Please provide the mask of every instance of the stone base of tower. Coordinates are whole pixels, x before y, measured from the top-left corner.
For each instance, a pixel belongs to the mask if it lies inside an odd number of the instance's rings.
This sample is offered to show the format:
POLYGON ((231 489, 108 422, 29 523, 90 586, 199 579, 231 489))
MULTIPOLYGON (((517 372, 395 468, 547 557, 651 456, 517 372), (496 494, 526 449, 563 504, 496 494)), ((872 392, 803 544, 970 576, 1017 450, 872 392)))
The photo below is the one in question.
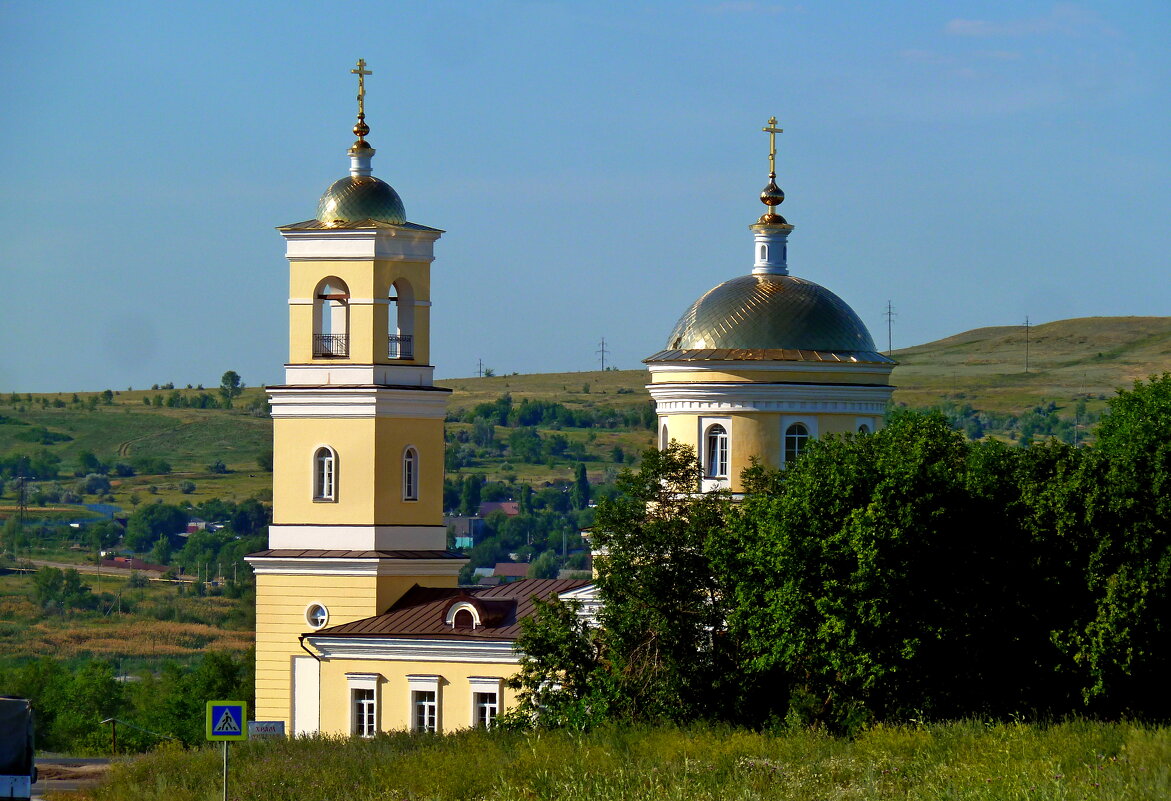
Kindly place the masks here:
POLYGON ((460 568, 467 562, 460 554, 444 551, 326 551, 269 549, 246 557, 256 573, 256 720, 284 721, 287 732, 296 733, 296 695, 317 692, 311 687, 295 687, 298 658, 311 658, 302 645, 302 638, 321 628, 373 617, 385 611, 413 586, 456 587, 460 568))

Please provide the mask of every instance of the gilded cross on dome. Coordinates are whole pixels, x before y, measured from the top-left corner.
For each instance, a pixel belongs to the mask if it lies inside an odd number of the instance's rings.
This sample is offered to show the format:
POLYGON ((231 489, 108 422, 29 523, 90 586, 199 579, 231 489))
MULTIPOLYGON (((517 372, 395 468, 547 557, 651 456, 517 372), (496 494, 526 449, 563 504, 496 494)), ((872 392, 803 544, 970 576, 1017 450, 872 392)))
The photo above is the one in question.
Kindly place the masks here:
POLYGON ((778 120, 774 117, 769 118, 768 126, 761 130, 770 134, 770 151, 769 155, 770 169, 770 177, 775 178, 775 159, 776 151, 775 136, 779 133, 783 133, 784 130, 776 127, 778 120))
POLYGON ((365 134, 369 133, 369 127, 365 124, 364 103, 365 92, 364 83, 364 77, 373 74, 372 71, 366 70, 366 63, 364 59, 357 60, 357 69, 353 69, 349 72, 358 76, 358 92, 357 96, 358 104, 358 122, 355 126, 354 133, 358 136, 359 142, 364 142, 364 138, 365 134))

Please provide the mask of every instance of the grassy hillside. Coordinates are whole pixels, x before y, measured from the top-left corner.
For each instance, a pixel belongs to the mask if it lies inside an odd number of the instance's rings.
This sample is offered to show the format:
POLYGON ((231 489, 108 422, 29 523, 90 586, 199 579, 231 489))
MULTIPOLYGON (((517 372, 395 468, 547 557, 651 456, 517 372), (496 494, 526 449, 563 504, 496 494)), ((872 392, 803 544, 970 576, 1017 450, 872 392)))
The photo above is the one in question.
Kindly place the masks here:
POLYGON ((1134 381, 1171 370, 1171 317, 1093 317, 1057 321, 1031 327, 1028 332, 1029 372, 1025 372, 1025 327, 1021 326, 981 328, 893 353, 899 364, 894 373, 895 401, 913 406, 930 406, 945 400, 961 400, 981 410, 1017 413, 1043 400, 1069 400, 1081 395, 1095 400, 1112 395, 1117 388, 1130 386, 1134 381))

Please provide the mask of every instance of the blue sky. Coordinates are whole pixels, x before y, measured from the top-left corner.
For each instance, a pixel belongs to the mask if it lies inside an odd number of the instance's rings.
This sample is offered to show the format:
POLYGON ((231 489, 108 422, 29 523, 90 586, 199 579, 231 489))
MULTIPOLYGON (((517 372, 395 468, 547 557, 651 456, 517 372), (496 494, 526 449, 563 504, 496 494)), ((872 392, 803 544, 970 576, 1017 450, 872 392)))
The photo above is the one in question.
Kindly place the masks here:
POLYGON ((445 229, 433 270, 433 359, 440 377, 474 375, 478 358, 501 373, 595 369, 602 336, 615 366, 633 368, 662 346, 677 317, 704 291, 751 268, 750 224, 762 209, 755 197, 767 179, 767 118, 780 118, 778 181, 787 194, 791 272, 829 287, 853 306, 885 348, 884 305, 895 304, 894 345, 910 346, 976 327, 1097 315, 1165 315, 1170 307, 1167 223, 1171 174, 1169 79, 1168 2, 1029 2, 429 2, 386 3, 0 2, 0 276, 6 289, 0 321, 9 346, 0 361, 0 391, 64 391, 217 382, 222 371, 234 368, 250 385, 280 382, 286 353, 287 270, 276 226, 311 218, 322 189, 347 171, 355 88, 349 70, 359 56, 370 64, 367 105, 377 175, 397 187, 412 221, 445 229))

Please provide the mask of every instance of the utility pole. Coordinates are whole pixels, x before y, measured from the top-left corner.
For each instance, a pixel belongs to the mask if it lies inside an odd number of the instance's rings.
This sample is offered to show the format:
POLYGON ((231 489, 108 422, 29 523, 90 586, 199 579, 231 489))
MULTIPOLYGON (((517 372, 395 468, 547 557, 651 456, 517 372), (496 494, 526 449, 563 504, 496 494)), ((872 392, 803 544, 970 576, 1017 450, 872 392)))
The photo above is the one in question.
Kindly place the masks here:
POLYGON ((1029 317, 1026 315, 1024 326, 1025 326, 1025 373, 1029 373, 1029 344, 1030 324, 1029 317))
POLYGON ((892 302, 888 299, 885 315, 887 321, 888 337, 888 346, 887 355, 890 356, 893 350, 892 343, 892 325, 893 317, 897 315, 893 310, 892 302))
POLYGON ((483 377, 483 362, 482 358, 478 358, 478 369, 477 373, 478 377, 483 377))
POLYGON ((607 351, 605 338, 603 337, 600 343, 600 348, 595 353, 600 354, 602 371, 604 372, 606 368, 605 363, 607 351))

